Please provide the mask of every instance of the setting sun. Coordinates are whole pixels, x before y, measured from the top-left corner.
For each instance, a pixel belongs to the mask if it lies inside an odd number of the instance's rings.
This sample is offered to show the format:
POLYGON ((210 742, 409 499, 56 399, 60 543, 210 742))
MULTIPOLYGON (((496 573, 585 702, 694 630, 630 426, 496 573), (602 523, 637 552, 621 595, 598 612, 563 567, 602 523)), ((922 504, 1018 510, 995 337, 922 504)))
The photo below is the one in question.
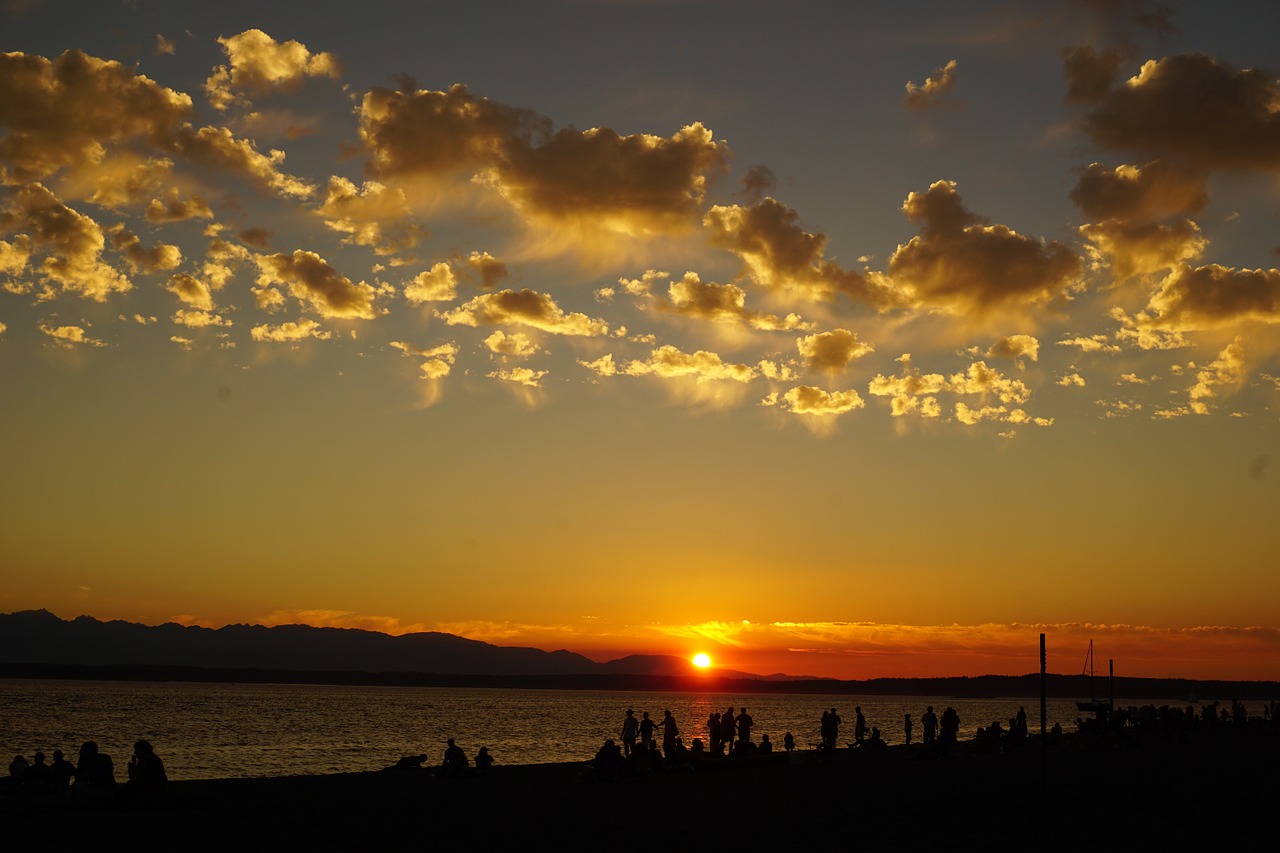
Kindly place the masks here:
POLYGON ((706 653, 698 653, 692 658, 692 662, 696 667, 703 668, 708 668, 711 664, 711 659, 706 653))

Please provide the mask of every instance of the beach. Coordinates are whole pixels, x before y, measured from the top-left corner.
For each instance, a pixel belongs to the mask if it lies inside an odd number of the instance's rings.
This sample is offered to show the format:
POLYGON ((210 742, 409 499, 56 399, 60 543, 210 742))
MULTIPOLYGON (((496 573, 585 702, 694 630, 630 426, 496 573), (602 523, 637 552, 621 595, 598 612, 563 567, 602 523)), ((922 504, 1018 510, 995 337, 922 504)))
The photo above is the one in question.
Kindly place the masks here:
POLYGON ((5 850, 58 850, 115 840, 137 849, 362 849, 440 844, 478 849, 722 849, 809 848, 1012 850, 1151 849, 1160 844, 1273 845, 1276 834, 1268 814, 1280 794, 1280 741, 1275 727, 1256 725, 1182 733, 1127 733, 1113 738, 1068 734, 1045 750, 1034 736, 1018 751, 985 750, 974 741, 963 741, 947 755, 935 755, 917 746, 803 751, 704 763, 695 768, 600 781, 583 762, 495 767, 486 775, 444 780, 428 770, 174 782, 161 801, 141 801, 122 796, 93 805, 5 798, 5 850))

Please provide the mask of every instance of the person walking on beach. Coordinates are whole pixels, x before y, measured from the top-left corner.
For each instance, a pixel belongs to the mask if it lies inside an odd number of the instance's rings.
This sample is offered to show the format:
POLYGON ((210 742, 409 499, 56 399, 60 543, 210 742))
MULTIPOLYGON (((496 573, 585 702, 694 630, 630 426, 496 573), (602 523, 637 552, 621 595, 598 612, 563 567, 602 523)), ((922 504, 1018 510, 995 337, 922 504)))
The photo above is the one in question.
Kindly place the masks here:
POLYGON ((653 734, 656 724, 649 716, 649 713, 646 711, 642 713, 642 718, 639 724, 639 731, 641 742, 641 748, 647 750, 653 739, 653 734))
POLYGON ((639 730, 639 724, 634 715, 634 710, 629 707, 626 711, 620 734, 623 746, 623 752, 624 758, 629 755, 634 751, 639 730))
POLYGON ((922 723, 924 728, 923 741, 925 745, 932 745, 935 741, 937 732, 938 720, 932 706, 927 706, 926 711, 922 717, 922 723))

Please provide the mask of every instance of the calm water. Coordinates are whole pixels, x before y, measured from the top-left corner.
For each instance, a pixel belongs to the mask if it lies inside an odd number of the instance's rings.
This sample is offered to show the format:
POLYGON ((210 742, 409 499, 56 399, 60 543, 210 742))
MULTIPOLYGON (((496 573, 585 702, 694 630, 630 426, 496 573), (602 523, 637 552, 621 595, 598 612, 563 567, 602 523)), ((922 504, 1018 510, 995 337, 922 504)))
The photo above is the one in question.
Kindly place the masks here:
MULTIPOLYGON (((854 705, 861 705, 869 726, 878 726, 888 744, 903 742, 903 713, 912 713, 916 742, 922 735, 919 719, 927 705, 955 707, 962 721, 961 738, 971 738, 976 728, 998 720, 1005 724, 1025 705, 1033 732, 1039 731, 1039 699, 970 699, 911 697, 798 696, 631 692, 72 681, 0 679, 0 755, 8 757, 62 748, 73 762, 81 742, 91 739, 114 758, 120 779, 136 739, 150 739, 174 780, 332 773, 381 769, 404 755, 427 753, 430 763, 438 763, 447 738, 454 737, 470 756, 486 745, 500 765, 589 760, 606 737, 616 738, 627 706, 660 721, 664 708, 673 711, 686 744, 705 735, 709 713, 746 705, 755 722, 753 737, 767 733, 780 749, 784 732, 790 730, 805 750, 818 740, 818 722, 823 710, 836 706, 843 720, 840 743, 853 740, 854 705)), ((1071 732, 1078 713, 1072 699, 1048 702, 1048 725, 1058 722, 1071 732)))

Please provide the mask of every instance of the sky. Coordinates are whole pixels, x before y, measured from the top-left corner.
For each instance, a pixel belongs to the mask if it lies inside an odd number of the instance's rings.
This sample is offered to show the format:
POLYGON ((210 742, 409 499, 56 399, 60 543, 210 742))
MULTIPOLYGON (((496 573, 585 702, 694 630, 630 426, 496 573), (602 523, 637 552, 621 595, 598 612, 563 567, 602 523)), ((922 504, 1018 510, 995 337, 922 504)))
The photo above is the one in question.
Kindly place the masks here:
POLYGON ((0 0, 0 612, 45 608, 61 616, 204 625, 298 623, 402 632, 433 630, 608 659, 636 653, 709 654, 717 667, 847 678, 1035 673, 1044 632, 1050 672, 1080 673, 1089 644, 1123 676, 1280 680, 1280 595, 1276 553, 1280 484, 1280 9, 1272 2, 756 2, 752 0, 580 0, 363 3, 353 16, 298 3, 0 0))

